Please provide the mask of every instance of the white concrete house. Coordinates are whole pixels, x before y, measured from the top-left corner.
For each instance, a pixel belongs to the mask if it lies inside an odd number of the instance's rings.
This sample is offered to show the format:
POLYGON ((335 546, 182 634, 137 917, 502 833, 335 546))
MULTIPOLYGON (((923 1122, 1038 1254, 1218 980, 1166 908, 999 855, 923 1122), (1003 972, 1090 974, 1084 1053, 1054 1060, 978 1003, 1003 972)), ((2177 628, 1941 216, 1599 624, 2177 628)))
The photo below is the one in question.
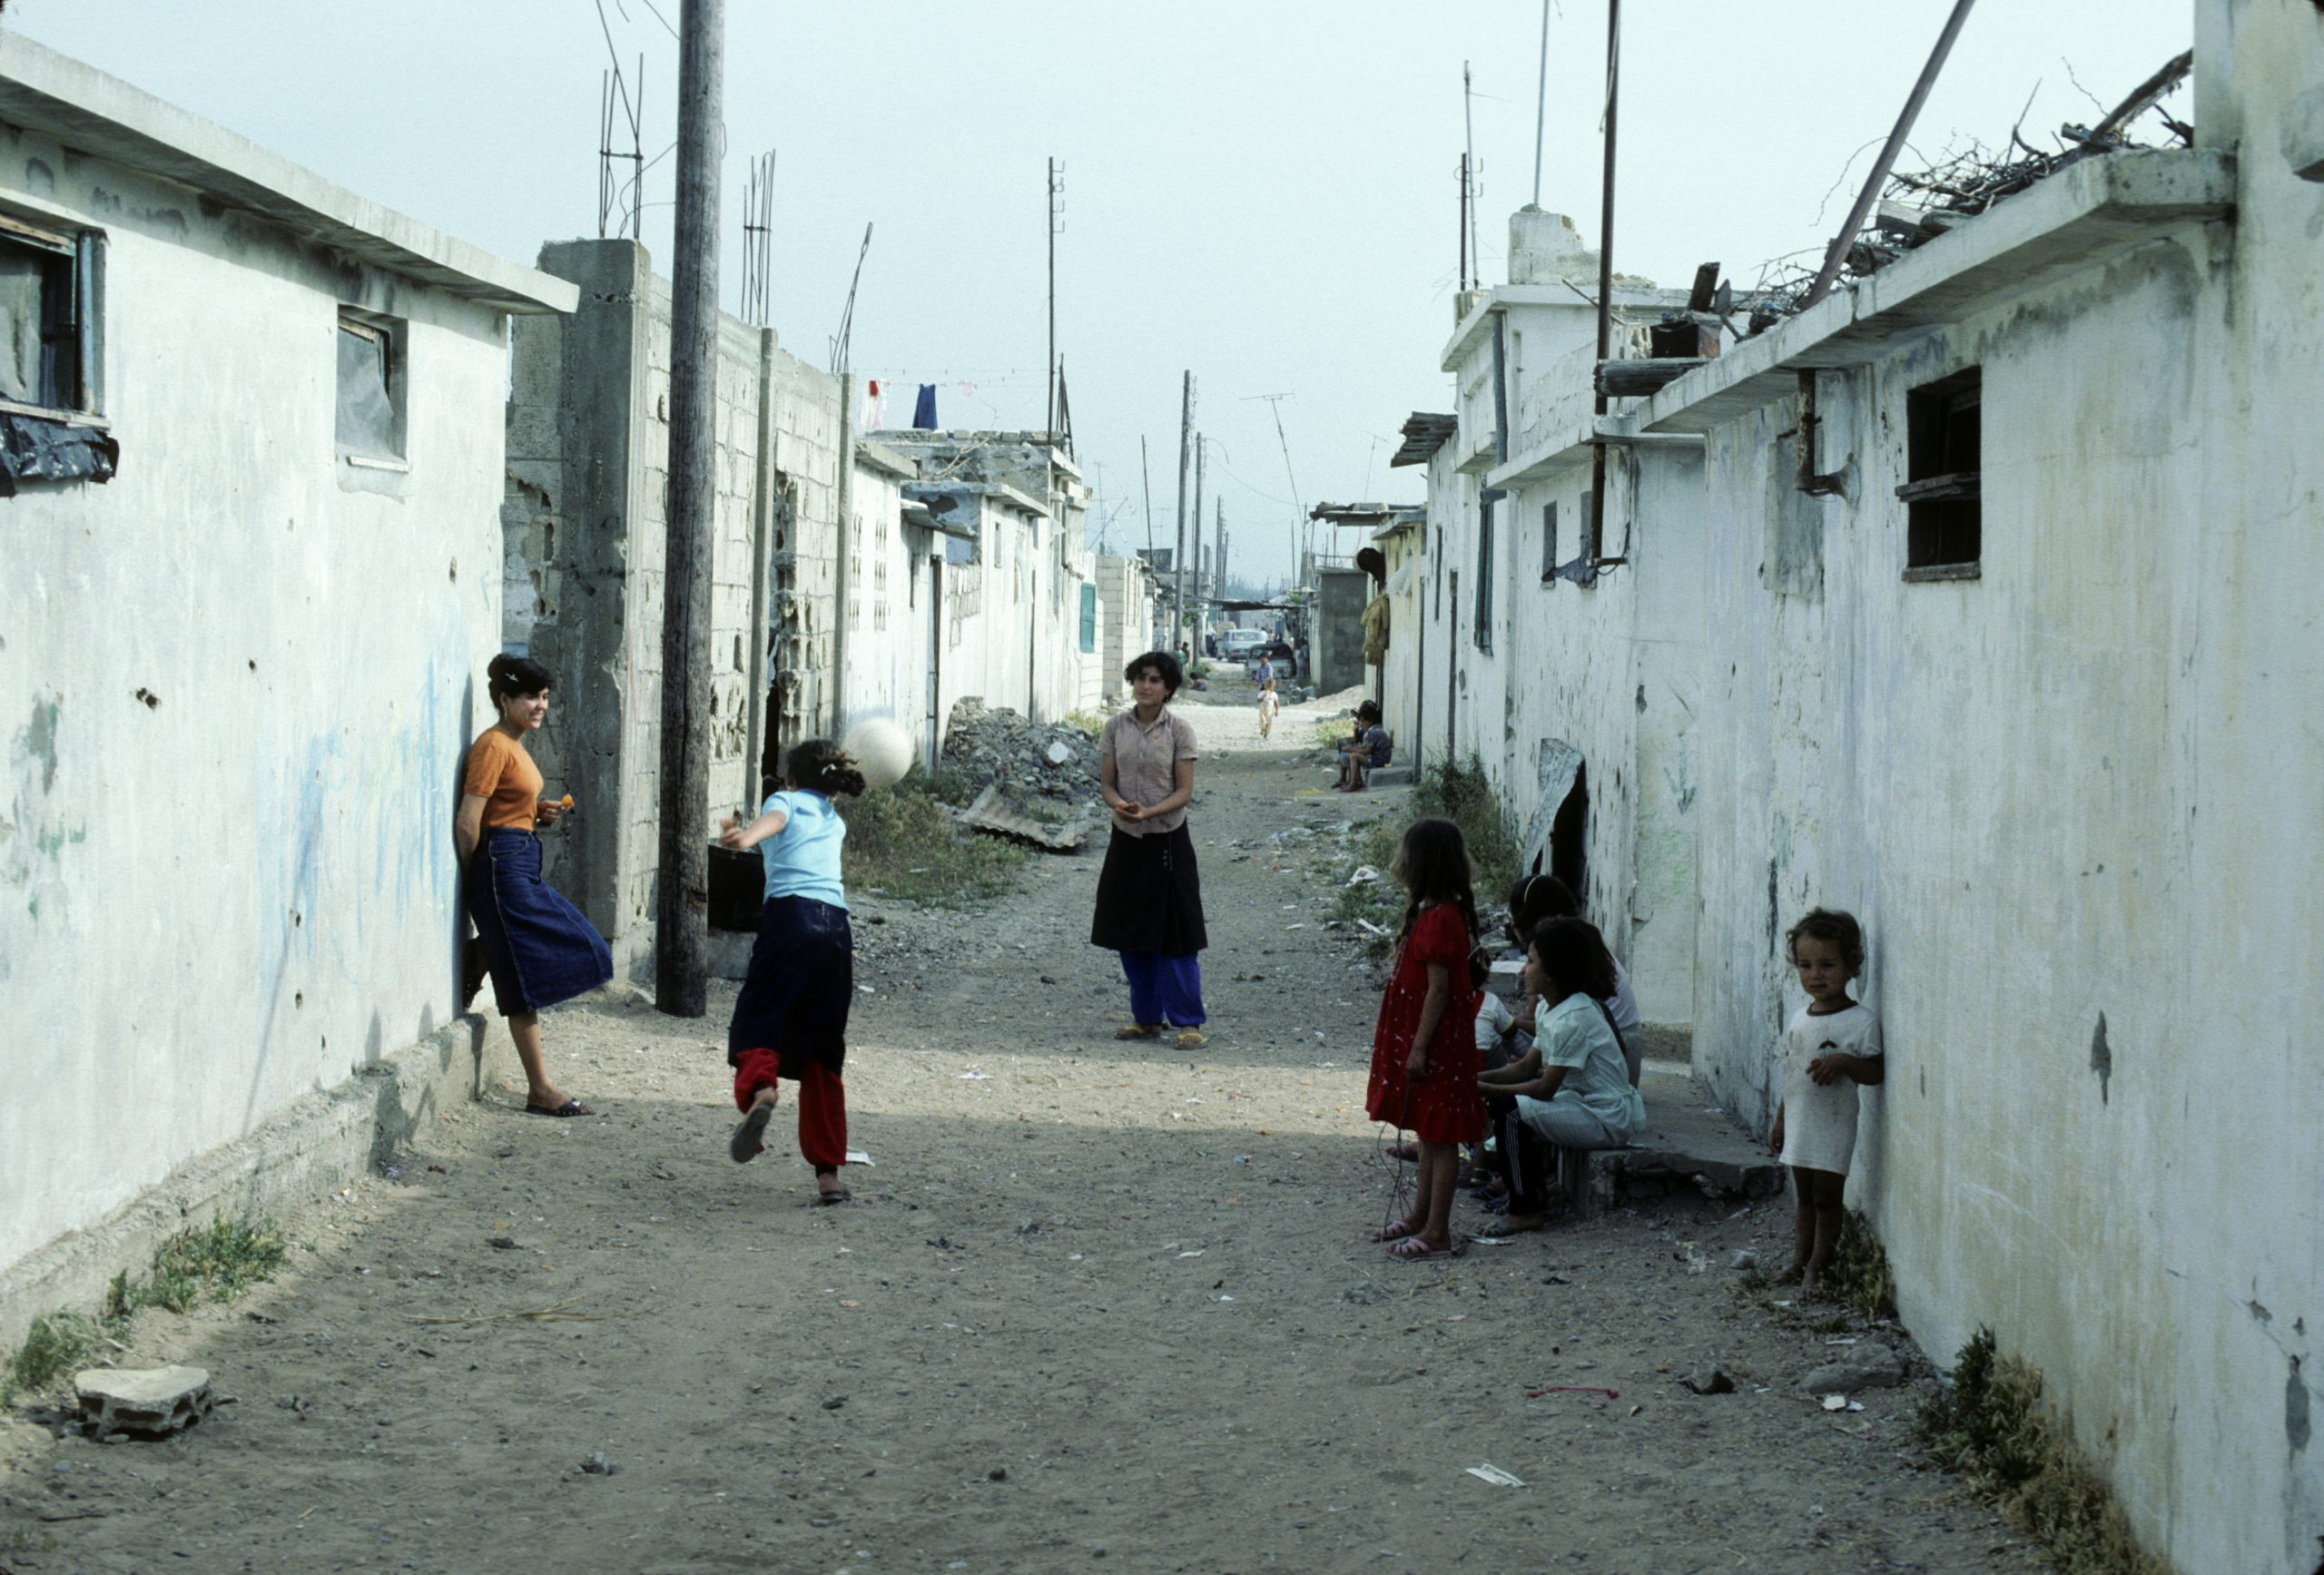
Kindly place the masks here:
MULTIPOLYGON (((1689 881, 1695 1067, 1722 1105, 1763 1128, 1777 1088, 1777 1033, 1800 999, 1781 955, 1782 929, 1817 902, 1855 911, 1869 932, 1865 992, 1886 1025, 1889 1079, 1868 1091, 1850 1193, 1887 1246, 1905 1323, 1941 1362, 1982 1325, 2031 1363, 2147 1542, 2185 1570, 2309 1575, 2324 1530, 2324 1452, 2313 1441, 2324 1290, 2324 1092, 2312 1024, 2324 981, 2324 659, 2315 588, 2324 581, 2324 447, 2314 439, 2324 359, 2324 13, 2302 0, 2198 0, 2192 148, 2117 152, 2074 163, 1604 418, 1589 416, 1586 364, 1534 400, 1511 374, 1521 441, 1480 477, 1519 498, 1516 538, 1485 548, 1432 476, 1432 576, 1505 553, 1496 587, 1532 596, 1539 506, 1571 507, 1593 443, 1610 455, 1604 568, 1593 591, 1552 586, 1521 668, 1589 698, 1582 724, 1619 739, 1626 689, 1639 721, 1635 774, 1618 785, 1589 738, 1593 905, 1623 921, 1644 998, 1657 913, 1620 898, 1689 881), (1688 721, 1656 736, 1663 694, 1688 721), (1608 843, 1600 816, 1642 829, 1608 843)), ((1475 704, 1476 664, 1450 741, 1492 762, 1493 715, 1475 704)), ((1473 463, 1478 400, 1464 377, 1459 437, 1432 464, 1473 463)))
POLYGON ((442 1080, 477 1075, 478 1020, 459 1017, 456 860, 449 832, 462 750, 491 717, 481 673, 500 643, 502 409, 509 316, 570 309, 574 289, 374 205, 224 131, 10 32, 0 32, 0 427, 5 427, 7 567, 0 576, 0 684, 8 745, 0 792, 0 1027, 9 1091, 0 1101, 0 1346, 52 1307, 92 1305, 114 1270, 142 1266, 155 1240, 213 1209, 281 1208, 364 1166, 377 1139, 408 1130, 442 1080))

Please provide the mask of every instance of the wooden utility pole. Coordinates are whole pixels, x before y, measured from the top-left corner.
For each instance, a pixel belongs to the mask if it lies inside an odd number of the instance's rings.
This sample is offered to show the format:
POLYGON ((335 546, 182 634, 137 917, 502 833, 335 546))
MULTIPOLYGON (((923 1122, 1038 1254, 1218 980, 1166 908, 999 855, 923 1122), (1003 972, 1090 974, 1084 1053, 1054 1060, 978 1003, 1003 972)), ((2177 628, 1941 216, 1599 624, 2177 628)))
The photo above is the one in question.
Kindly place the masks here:
POLYGON ((1224 517, 1223 499, 1214 497, 1213 506, 1216 546, 1213 555, 1213 581, 1215 596, 1222 599, 1226 596, 1226 533, 1224 517))
MULTIPOLYGON (((1196 602, 1194 615, 1197 627, 1206 622, 1200 603, 1204 595, 1205 576, 1204 573, 1205 547, 1203 520, 1205 485, 1205 441, 1198 434, 1195 440, 1195 485, 1190 546, 1195 564, 1194 593, 1196 602)), ((1198 657, 1203 655, 1201 642, 1191 631, 1188 636, 1190 656, 1198 657)))
POLYGON ((1172 574, 1173 589, 1171 624, 1165 648, 1175 653, 1184 625, 1187 522, 1187 514, 1188 472, 1191 460, 1193 394, 1191 369, 1183 373, 1181 448, 1177 503, 1177 526, 1172 574))
POLYGON ((723 64, 723 0, 683 0, 675 247, 666 537, 661 682, 660 859, 657 885, 656 1001, 665 1014, 699 1019, 706 1011, 709 674, 709 611, 715 483, 714 398, 718 331, 717 286, 719 162, 723 64))
POLYGON ((1047 228, 1048 233, 1048 350, 1047 371, 1048 400, 1044 430, 1054 439, 1059 428, 1058 370, 1056 342, 1056 250, 1060 192, 1059 162, 1053 157, 1048 161, 1047 228))

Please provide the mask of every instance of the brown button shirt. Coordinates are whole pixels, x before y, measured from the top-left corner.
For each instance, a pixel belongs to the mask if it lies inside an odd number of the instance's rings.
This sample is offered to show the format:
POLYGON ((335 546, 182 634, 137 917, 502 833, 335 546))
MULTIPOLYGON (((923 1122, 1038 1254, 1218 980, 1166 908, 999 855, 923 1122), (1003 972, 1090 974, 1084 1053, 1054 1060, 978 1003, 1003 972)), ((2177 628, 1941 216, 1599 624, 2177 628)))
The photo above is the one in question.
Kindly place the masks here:
MULTIPOLYGON (((1134 706, 1117 714, 1107 724, 1099 738, 1100 755, 1115 759, 1115 789, 1119 797, 1144 806, 1161 802, 1176 792, 1176 763, 1198 758, 1192 724, 1174 715, 1166 704, 1149 727, 1139 725, 1134 706)), ((1182 807, 1167 815, 1129 822, 1116 814, 1113 825, 1126 834, 1141 836, 1169 833, 1185 822, 1186 810, 1182 807)))

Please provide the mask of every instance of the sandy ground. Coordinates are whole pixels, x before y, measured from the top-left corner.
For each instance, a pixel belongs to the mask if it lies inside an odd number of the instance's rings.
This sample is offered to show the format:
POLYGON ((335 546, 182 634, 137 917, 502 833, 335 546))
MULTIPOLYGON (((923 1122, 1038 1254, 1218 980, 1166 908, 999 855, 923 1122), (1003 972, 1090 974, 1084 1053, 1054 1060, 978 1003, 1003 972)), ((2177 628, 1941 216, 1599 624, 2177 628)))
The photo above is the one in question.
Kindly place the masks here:
POLYGON ((561 1079, 601 1113, 565 1123, 522 1116, 518 1091, 448 1117, 428 1146, 290 1222, 300 1248, 283 1276, 229 1307, 140 1316, 123 1363, 196 1362, 235 1403, 176 1442, 97 1444, 17 1415, 0 1424, 0 1570, 33 1571, 1347 1570, 2014 1570, 2039 1567, 2019 1541, 1911 1461, 1908 1391, 1868 1392, 1862 1413, 1827 1413, 1792 1385, 1840 1334, 1738 1295, 1729 1249, 1781 1250, 1785 1209, 1739 1216, 1689 1201, 1405 1266, 1367 1243, 1399 1176, 1361 1107, 1378 971, 1324 920, 1328 877, 1300 856, 1351 819, 1397 812, 1399 794, 1344 799, 1300 756, 1317 711, 1291 711, 1265 752, 1245 708, 1187 706, 1211 743, 1194 815, 1214 944, 1205 961, 1216 1038, 1197 1055, 1109 1040, 1127 1007, 1112 958, 1086 944, 1097 854, 1035 864, 1019 897, 967 916, 859 903, 859 1000, 849 1068, 856 1202, 822 1210, 779 1117, 768 1157, 735 1166, 722 1033, 734 987, 714 986, 709 1020, 682 1023, 639 1006, 592 1001, 554 1013, 547 1038, 561 1079), (1715 1359, 1739 1390, 1699 1398, 1676 1380, 1715 1359), (1467 1473, 1488 1462, 1524 1482, 1501 1487, 1467 1473), (1270 834, 1312 822, 1323 834, 1282 844, 1270 834))

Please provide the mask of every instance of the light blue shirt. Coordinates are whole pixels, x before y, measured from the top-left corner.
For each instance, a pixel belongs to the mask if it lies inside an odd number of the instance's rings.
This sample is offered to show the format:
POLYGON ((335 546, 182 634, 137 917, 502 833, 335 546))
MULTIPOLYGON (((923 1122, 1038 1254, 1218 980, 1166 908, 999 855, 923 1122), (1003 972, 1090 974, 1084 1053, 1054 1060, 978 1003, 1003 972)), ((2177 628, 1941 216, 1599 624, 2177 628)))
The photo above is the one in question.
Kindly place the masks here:
POLYGON ((1556 1097, 1576 1099, 1623 1140, 1634 1139, 1645 1127, 1645 1114, 1641 1096, 1629 1082, 1627 1060, 1597 1001, 1577 990, 1537 1019, 1535 1044, 1546 1066, 1563 1066, 1570 1070, 1556 1097))
POLYGON ((770 794, 760 813, 782 811, 787 818, 783 830, 759 844, 765 871, 764 899, 770 901, 783 897, 802 896, 842 909, 847 907, 842 875, 842 848, 846 833, 845 824, 830 799, 811 791, 792 790, 770 794))

